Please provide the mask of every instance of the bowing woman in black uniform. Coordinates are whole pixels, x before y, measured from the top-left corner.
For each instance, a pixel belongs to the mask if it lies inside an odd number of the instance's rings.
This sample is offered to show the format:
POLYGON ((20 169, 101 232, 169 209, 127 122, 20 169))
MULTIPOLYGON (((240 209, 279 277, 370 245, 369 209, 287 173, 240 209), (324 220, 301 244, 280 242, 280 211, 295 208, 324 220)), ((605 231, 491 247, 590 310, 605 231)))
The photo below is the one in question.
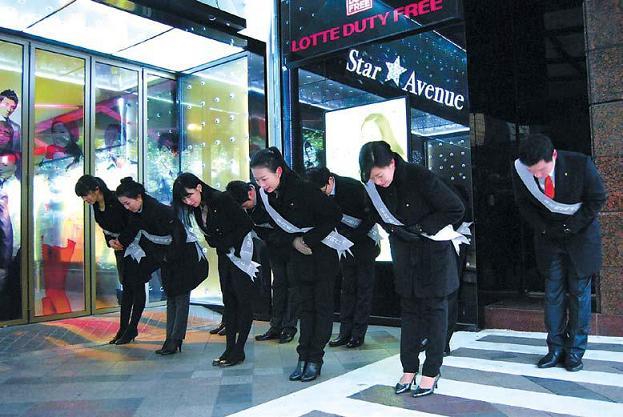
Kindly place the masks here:
POLYGON ((298 364, 288 379, 293 380, 311 381, 320 375, 325 346, 329 340, 332 331, 333 299, 334 284, 339 265, 337 249, 347 250, 353 243, 333 232, 343 215, 335 202, 323 193, 314 185, 304 181, 287 167, 279 150, 273 147, 258 152, 252 157, 250 165, 257 184, 261 187, 260 194, 265 207, 271 218, 271 223, 275 229, 287 232, 290 243, 290 252, 287 267, 288 275, 298 281, 299 293, 300 336, 297 350, 299 357, 298 364), (332 244, 330 238, 337 238, 336 250, 325 243, 332 244))
POLYGON ((114 192, 109 189, 101 178, 88 175, 82 175, 75 184, 75 194, 92 207, 96 223, 102 228, 107 246, 114 250, 119 280, 122 286, 122 293, 120 311, 119 329, 109 343, 114 344, 121 338, 128 326, 135 301, 133 287, 127 284, 133 280, 126 278, 126 272, 124 267, 123 246, 118 240, 120 234, 128 225, 128 213, 119 202, 114 192))
POLYGON ((209 186, 192 173, 183 173, 178 176, 173 185, 173 205, 177 211, 191 210, 209 245, 217 249, 219 275, 225 311, 226 348, 223 354, 212 362, 214 366, 227 367, 237 365, 245 360, 244 348, 253 320, 253 303, 255 296, 253 280, 259 265, 252 260, 253 249, 252 242, 252 221, 230 195, 219 191, 209 186))
POLYGON ((464 207, 460 199, 441 179, 424 167, 405 162, 400 156, 392 151, 386 141, 367 142, 360 150, 359 159, 361 175, 375 210, 376 220, 389 234, 395 280, 395 288, 401 300, 401 360, 404 374, 394 389, 396 394, 409 391, 419 369, 419 348, 423 339, 427 336, 426 355, 420 382, 413 393, 414 398, 432 394, 439 378, 446 338, 448 301, 447 296, 458 288, 457 255, 451 240, 434 240, 422 235, 434 236, 443 229, 462 219, 464 207))
POLYGON ((138 326, 146 301, 145 284, 150 280, 152 273, 161 268, 163 285, 173 277, 167 276, 171 268, 166 268, 168 262, 175 262, 182 251, 182 246, 186 240, 184 229, 181 223, 176 217, 172 208, 159 202, 146 193, 143 185, 134 181, 130 176, 122 179, 116 190, 116 196, 123 207, 130 212, 128 226, 120 235, 118 239, 123 246, 126 272, 126 282, 124 288, 130 288, 133 296, 133 307, 130 322, 122 337, 115 344, 126 344, 133 340, 138 334, 138 326))

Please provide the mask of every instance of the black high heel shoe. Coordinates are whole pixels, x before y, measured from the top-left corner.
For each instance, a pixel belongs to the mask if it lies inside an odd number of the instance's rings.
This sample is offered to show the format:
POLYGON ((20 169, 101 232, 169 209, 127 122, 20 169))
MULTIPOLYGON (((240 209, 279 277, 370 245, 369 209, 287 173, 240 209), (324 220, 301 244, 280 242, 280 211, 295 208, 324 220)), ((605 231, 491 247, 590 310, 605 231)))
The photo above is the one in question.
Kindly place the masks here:
POLYGON ((122 336, 125 330, 119 329, 115 336, 107 343, 110 344, 116 344, 117 340, 119 340, 122 336))
POLYGON ((221 322, 217 327, 210 330, 209 331, 210 334, 217 334, 221 331, 225 329, 225 325, 224 322, 221 322))
POLYGON ((134 340, 138 334, 138 332, 136 328, 128 328, 123 334, 115 343, 116 345, 120 345, 127 344, 134 340))
POLYGON ((434 377, 434 381, 432 386, 429 388, 422 388, 418 385, 414 391, 412 395, 413 397, 418 398, 416 397, 421 397, 433 394, 436 388, 437 388, 437 384, 440 377, 440 373, 438 375, 434 377))
POLYGON ((314 380, 319 377, 321 373, 322 363, 311 362, 307 362, 305 369, 300 379, 303 382, 308 382, 314 380))
POLYGON ((165 344, 161 350, 160 349, 160 354, 163 355, 168 355, 177 353, 178 351, 181 352, 181 348, 182 342, 181 340, 176 340, 170 339, 167 345, 166 341, 165 344))
POLYGON ((403 384, 399 382, 395 385, 395 389, 394 390, 396 395, 397 395, 410 391, 413 383, 416 379, 417 373, 415 373, 411 381, 407 384, 403 384))
POLYGON ((290 374, 289 379, 290 381, 294 381, 301 380, 301 378, 305 370, 307 363, 304 361, 299 360, 296 367, 292 373, 290 374))
POLYGON ((161 348, 155 351, 156 354, 162 354, 162 353, 168 346, 171 342, 171 339, 166 339, 161 348))

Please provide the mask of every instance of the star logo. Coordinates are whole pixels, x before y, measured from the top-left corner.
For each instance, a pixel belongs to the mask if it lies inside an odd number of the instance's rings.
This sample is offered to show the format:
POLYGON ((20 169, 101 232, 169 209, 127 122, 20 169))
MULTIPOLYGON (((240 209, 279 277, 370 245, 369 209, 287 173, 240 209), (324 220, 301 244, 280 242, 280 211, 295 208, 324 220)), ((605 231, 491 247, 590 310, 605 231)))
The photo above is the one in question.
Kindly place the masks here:
POLYGON ((388 73, 385 80, 386 81, 392 80, 399 88, 400 78, 401 74, 408 70, 400 65, 400 57, 398 55, 393 63, 387 62, 386 63, 388 69, 388 73))

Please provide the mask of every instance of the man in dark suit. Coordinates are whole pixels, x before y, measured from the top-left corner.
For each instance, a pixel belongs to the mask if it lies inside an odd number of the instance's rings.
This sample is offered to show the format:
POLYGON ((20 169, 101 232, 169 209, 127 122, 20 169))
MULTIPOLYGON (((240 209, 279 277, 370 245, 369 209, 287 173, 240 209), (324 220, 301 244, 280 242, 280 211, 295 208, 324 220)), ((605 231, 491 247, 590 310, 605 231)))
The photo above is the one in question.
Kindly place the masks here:
POLYGON ((563 360, 567 371, 578 371, 583 368, 582 357, 586 348, 591 316, 591 276, 599 271, 601 264, 601 241, 598 214, 607 198, 603 183, 590 157, 578 153, 555 150, 549 138, 542 134, 533 134, 521 145, 519 158, 515 162, 513 173, 515 199, 522 216, 534 230, 534 244, 538 269, 545 278, 545 324, 548 332, 547 341, 549 352, 537 364, 539 368, 553 367, 563 360))
POLYGON ((352 254, 347 254, 340 261, 342 276, 340 311, 340 332, 337 338, 328 343, 333 347, 345 345, 349 348, 361 347, 364 341, 371 309, 374 281, 375 258, 379 255, 380 249, 373 237, 375 232, 371 211, 363 185, 358 181, 351 178, 339 176, 332 173, 326 168, 311 168, 306 171, 306 179, 318 187, 327 195, 333 197, 345 216, 338 226, 337 231, 355 244, 350 248, 352 254))

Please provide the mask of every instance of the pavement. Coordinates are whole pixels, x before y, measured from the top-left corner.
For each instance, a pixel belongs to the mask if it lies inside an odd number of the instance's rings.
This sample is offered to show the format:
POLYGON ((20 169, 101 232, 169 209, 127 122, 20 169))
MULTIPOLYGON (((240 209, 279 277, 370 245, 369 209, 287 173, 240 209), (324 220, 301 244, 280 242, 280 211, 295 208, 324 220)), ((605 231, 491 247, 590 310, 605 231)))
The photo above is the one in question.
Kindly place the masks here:
POLYGON ((423 416, 516 417, 571 416, 623 417, 623 338, 590 336, 583 371, 572 373, 563 368, 539 369, 533 364, 546 352, 545 334, 494 330, 475 332, 457 332, 452 339, 452 355, 445 358, 438 387, 434 395, 415 399, 406 394, 396 396, 392 388, 401 375, 398 327, 370 326, 364 346, 354 349, 327 347, 321 378, 310 383, 290 382, 287 377, 297 362, 296 343, 279 344, 275 341, 256 342, 252 336, 267 331, 268 323, 255 321, 246 348, 246 362, 231 368, 214 368, 211 363, 224 349, 225 337, 209 334, 208 330, 220 323, 220 315, 200 306, 192 306, 187 336, 181 353, 164 357, 153 353, 161 346, 165 327, 165 308, 146 308, 135 343, 119 346, 106 344, 116 331, 117 313, 0 328, 0 417, 184 417, 203 416, 272 417, 276 416, 299 417, 423 416))

